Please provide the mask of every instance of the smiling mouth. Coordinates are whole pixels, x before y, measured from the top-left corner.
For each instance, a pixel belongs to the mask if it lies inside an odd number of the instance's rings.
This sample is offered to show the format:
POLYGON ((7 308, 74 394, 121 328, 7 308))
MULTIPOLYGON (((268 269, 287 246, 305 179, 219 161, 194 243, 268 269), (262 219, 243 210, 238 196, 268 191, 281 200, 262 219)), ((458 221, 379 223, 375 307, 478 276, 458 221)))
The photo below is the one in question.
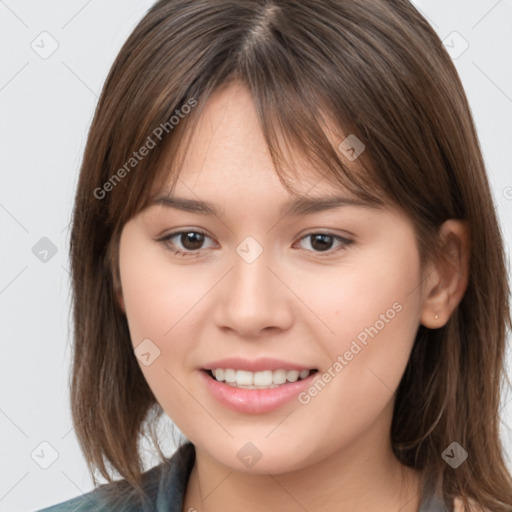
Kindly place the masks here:
POLYGON ((215 368, 217 369, 204 370, 212 379, 235 388, 248 389, 270 389, 280 387, 280 386, 306 379, 310 376, 318 371, 317 369, 294 370, 277 369, 275 370, 266 370, 255 372, 233 369, 215 368))

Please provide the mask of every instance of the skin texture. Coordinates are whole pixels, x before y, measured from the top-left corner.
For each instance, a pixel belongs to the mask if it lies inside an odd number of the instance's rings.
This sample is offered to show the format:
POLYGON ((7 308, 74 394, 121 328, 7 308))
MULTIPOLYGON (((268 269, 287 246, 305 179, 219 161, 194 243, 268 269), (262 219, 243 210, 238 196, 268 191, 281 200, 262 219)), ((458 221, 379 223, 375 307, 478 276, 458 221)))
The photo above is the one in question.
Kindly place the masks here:
MULTIPOLYGON (((417 511, 419 504, 418 473, 401 465, 392 453, 389 433, 395 392, 405 369, 420 322, 431 329, 443 326, 461 299, 467 284, 468 234, 465 224, 450 219, 440 228, 449 258, 432 264, 422 276, 413 225, 397 208, 375 209, 347 206, 297 217, 280 217, 279 207, 292 197, 276 176, 248 91, 238 83, 221 88, 211 97, 191 144, 173 195, 218 203, 221 216, 195 214, 155 204, 132 218, 122 229, 119 251, 121 287, 119 305, 126 313, 134 349, 148 337, 161 353, 148 367, 139 363, 147 381, 165 412, 195 445, 197 456, 188 487, 184 510, 267 510, 270 503, 275 510, 356 511, 384 510, 417 511), (210 361, 228 357, 273 357, 326 372, 366 327, 372 326, 397 302, 402 308, 306 406, 295 399, 269 414, 245 414, 225 408, 210 395, 199 372, 210 361), (195 254, 180 235, 165 243, 157 239, 180 230, 204 232, 207 236, 195 254), (250 235, 264 250, 250 265, 235 250, 250 235), (251 469, 244 466, 236 454, 249 441, 261 452, 261 458, 251 469), (328 232, 354 241, 349 246, 331 238, 325 250, 308 235, 328 232), (173 248, 190 251, 191 256, 173 255, 173 248)), ((295 155, 300 178, 294 184, 299 193, 312 197, 350 193, 338 190, 315 174, 295 155)))

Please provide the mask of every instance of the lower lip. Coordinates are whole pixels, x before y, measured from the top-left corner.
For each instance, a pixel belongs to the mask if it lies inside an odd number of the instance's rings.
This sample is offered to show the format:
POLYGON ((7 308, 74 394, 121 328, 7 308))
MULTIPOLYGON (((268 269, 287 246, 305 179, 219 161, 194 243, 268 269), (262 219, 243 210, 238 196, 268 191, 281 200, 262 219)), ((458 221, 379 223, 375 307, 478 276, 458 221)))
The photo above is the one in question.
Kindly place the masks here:
POLYGON ((215 399, 224 406, 241 413, 252 414, 261 414, 271 412, 279 408, 296 397, 305 389, 310 386, 317 373, 317 372, 310 375, 305 379, 297 381, 293 383, 287 383, 274 388, 264 389, 247 389, 234 387, 218 381, 210 376, 206 371, 202 370, 200 372, 208 389, 215 399))

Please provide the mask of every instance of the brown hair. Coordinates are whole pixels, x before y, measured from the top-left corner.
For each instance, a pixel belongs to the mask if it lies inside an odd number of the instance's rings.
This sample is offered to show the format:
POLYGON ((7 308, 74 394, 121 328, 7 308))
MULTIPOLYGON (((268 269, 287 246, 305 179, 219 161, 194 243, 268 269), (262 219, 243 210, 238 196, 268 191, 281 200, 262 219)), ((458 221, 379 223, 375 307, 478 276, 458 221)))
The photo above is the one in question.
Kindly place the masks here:
POLYGON ((310 161, 323 177, 347 188, 363 199, 380 203, 386 199, 403 208, 415 226, 422 265, 439 254, 438 229, 446 219, 466 219, 472 231, 469 283, 463 299, 444 327, 432 330, 420 325, 410 359, 397 391, 391 431, 393 450, 402 464, 422 470, 423 483, 432 487, 449 504, 459 495, 494 511, 512 511, 512 480, 504 462, 499 433, 500 388, 505 382, 504 362, 507 330, 511 325, 504 248, 474 124, 460 79, 437 34, 411 4, 404 0, 325 0, 160 0, 147 12, 121 49, 106 80, 89 133, 75 201, 70 248, 74 315, 74 334, 71 400, 75 430, 93 478, 96 467, 110 483, 109 464, 139 493, 143 466, 138 449, 141 434, 149 432, 164 461, 152 426, 163 412, 146 382, 135 357, 125 316, 115 301, 119 283, 117 257, 119 236, 124 224, 147 204, 152 188, 170 177, 177 180, 176 150, 184 146, 213 90, 236 79, 250 89, 278 176, 287 187, 280 136, 310 161), (325 135, 325 120, 341 132, 356 135, 367 147, 357 160, 365 172, 356 175, 325 135), (467 460, 455 470, 442 459, 442 452, 455 440, 469 453, 467 460), (151 139, 155 144, 142 159, 133 155, 151 139))

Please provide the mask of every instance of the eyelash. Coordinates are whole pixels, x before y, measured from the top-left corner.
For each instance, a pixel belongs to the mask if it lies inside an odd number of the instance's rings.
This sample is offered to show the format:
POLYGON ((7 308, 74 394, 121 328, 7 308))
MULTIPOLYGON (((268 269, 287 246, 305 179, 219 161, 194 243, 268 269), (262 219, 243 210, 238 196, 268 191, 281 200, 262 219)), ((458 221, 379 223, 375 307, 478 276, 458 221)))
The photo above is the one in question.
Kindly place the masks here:
MULTIPOLYGON (((180 231, 169 234, 157 240, 170 250, 177 256, 188 257, 192 257, 197 256, 202 249, 185 251, 178 249, 174 249, 170 246, 173 245, 170 241, 171 239, 183 234, 191 233, 203 235, 208 238, 210 238, 207 234, 199 230, 183 230, 185 231, 180 231)), ((312 232, 307 234, 300 238, 300 240, 316 235, 325 235, 334 238, 342 244, 338 249, 329 249, 326 251, 308 251, 315 253, 321 257, 328 256, 339 251, 346 250, 348 246, 354 243, 354 241, 340 236, 333 233, 320 231, 321 232, 312 232)))

